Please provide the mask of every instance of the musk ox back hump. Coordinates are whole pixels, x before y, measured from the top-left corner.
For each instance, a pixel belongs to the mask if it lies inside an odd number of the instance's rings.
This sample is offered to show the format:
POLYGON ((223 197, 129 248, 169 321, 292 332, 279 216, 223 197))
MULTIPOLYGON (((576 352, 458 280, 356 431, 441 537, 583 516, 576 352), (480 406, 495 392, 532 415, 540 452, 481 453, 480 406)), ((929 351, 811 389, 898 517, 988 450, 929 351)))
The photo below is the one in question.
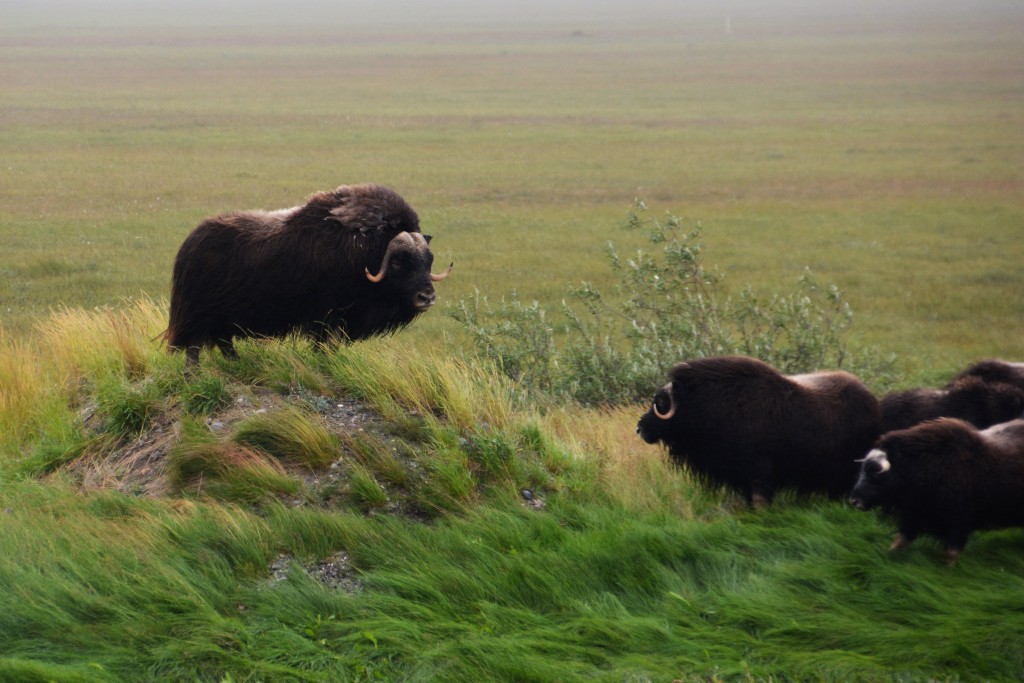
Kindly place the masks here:
POLYGON ((974 363, 956 376, 949 386, 953 385, 960 379, 968 377, 975 377, 985 382, 992 383, 1003 383, 1012 385, 1024 390, 1024 363, 1013 362, 997 359, 988 359, 974 363))
POLYGON ((202 221, 184 241, 175 260, 171 292, 170 319, 166 337, 172 349, 189 349, 189 360, 194 362, 201 347, 216 345, 233 354, 232 339, 237 336, 279 336, 292 332, 309 334, 322 341, 332 337, 359 339, 399 329, 433 304, 435 296, 433 283, 448 274, 431 275, 433 258, 414 211, 395 191, 376 185, 354 185, 311 195, 304 204, 290 209, 228 213, 202 221))
POLYGON ((984 428, 1020 417, 1024 409, 1024 389, 999 381, 988 382, 974 375, 965 375, 955 379, 943 389, 917 388, 885 394, 880 403, 885 431, 908 428, 926 421, 946 417, 962 419, 979 428, 984 428))

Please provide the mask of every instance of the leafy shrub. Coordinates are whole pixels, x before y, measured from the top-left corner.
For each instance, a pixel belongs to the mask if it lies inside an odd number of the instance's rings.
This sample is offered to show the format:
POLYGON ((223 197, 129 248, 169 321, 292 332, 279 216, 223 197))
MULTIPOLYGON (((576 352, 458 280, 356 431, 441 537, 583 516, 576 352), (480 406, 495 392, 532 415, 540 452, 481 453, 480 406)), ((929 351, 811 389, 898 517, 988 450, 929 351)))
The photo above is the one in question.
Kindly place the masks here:
POLYGON ((821 286, 808 271, 801 275, 793 292, 763 296, 747 286, 734 298, 721 293, 722 276, 705 265, 701 226, 685 231, 677 217, 668 214, 664 219, 647 216, 647 207, 640 201, 627 219, 627 230, 645 230, 651 247, 625 259, 609 243, 608 260, 617 282, 610 297, 588 282, 569 289, 568 297, 554 317, 536 301, 525 305, 514 292, 493 308, 478 291, 473 298, 460 301, 450 315, 464 326, 475 343, 476 350, 528 391, 591 405, 620 404, 647 400, 671 367, 680 360, 726 354, 740 354, 758 357, 788 374, 843 367, 881 385, 892 381, 893 362, 870 350, 855 358, 844 340, 854 315, 835 285, 821 286))

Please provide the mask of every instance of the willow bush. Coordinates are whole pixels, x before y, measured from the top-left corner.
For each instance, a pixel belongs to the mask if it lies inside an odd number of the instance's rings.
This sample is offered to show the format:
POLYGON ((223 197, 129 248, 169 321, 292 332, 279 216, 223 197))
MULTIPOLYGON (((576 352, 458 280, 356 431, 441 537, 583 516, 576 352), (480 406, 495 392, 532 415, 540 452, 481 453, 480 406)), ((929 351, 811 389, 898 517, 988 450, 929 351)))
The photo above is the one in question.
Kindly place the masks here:
POLYGON ((645 231, 650 245, 626 259, 609 242, 608 259, 615 283, 611 294, 606 294, 589 282, 570 287, 560 307, 553 313, 537 302, 523 303, 514 290, 493 306, 479 291, 471 298, 462 300, 448 313, 466 329, 474 343, 473 353, 487 358, 528 392, 590 405, 615 405, 648 400, 673 364, 683 360, 725 354, 741 354, 760 358, 786 373, 800 373, 823 369, 848 369, 879 388, 887 386, 894 380, 894 361, 869 348, 853 354, 845 338, 853 322, 853 312, 836 285, 821 286, 808 269, 800 276, 793 291, 765 295, 746 285, 736 297, 724 294, 724 276, 705 264, 702 226, 684 229, 679 218, 667 213, 663 219, 649 215, 646 205, 640 200, 626 218, 626 230, 645 231))

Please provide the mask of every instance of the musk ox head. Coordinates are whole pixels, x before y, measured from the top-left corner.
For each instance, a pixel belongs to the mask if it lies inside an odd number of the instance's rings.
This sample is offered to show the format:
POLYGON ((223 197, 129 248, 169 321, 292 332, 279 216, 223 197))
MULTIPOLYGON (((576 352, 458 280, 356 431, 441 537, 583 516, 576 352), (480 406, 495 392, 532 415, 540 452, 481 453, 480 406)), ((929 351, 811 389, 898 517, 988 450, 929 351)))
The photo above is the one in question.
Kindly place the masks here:
POLYGON ((417 313, 427 310, 435 303, 436 297, 433 283, 445 279, 452 270, 452 265, 439 275, 431 272, 434 258, 427 245, 432 237, 416 232, 401 232, 391 240, 376 272, 372 272, 368 266, 365 270, 366 279, 382 290, 390 294, 390 298, 402 302, 417 313))
POLYGON ((886 503, 894 486, 894 476, 892 472, 892 464, 886 451, 876 448, 871 451, 861 462, 861 468, 856 482, 851 493, 849 500, 854 507, 861 510, 868 510, 886 503))
POLYGON ((653 444, 664 440, 670 429, 670 424, 676 414, 677 408, 676 402, 672 392, 673 386, 671 382, 662 387, 656 394, 650 408, 640 419, 637 426, 637 433, 646 443, 653 444))

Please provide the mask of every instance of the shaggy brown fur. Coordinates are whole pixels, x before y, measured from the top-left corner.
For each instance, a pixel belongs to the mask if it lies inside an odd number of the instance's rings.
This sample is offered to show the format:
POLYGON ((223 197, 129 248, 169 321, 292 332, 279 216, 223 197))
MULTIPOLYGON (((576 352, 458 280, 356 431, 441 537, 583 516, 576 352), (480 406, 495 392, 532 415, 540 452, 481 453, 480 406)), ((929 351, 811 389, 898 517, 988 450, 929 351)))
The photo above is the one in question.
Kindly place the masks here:
POLYGON ((185 239, 174 262, 169 325, 164 335, 171 349, 187 349, 189 365, 196 363, 200 348, 218 346, 226 355, 234 355, 233 337, 282 336, 292 332, 307 333, 322 343, 333 338, 356 340, 400 329, 433 304, 435 295, 430 269, 434 258, 423 240, 409 238, 420 230, 417 214, 395 191, 376 185, 354 185, 311 195, 303 206, 271 212, 255 211, 228 213, 205 220, 185 239), (377 273, 391 244, 395 244, 385 277, 375 284, 366 273, 377 273))
POLYGON ((988 359, 974 363, 956 376, 951 384, 955 383, 962 378, 971 377, 976 377, 988 383, 1001 383, 1013 385, 1024 391, 1024 363, 1010 362, 997 359, 988 359))
POLYGON ((929 534, 944 542, 949 559, 953 562, 965 546, 968 537, 974 530, 1024 526, 1024 420, 1015 420, 980 431, 962 420, 943 418, 884 435, 863 463, 860 474, 851 494, 850 502, 861 510, 878 507, 898 520, 898 534, 891 549, 903 548, 921 534, 929 534))
POLYGON ((670 372, 671 382, 659 391, 650 410, 638 422, 638 434, 649 443, 664 442, 672 458, 712 485, 723 485, 742 492, 753 505, 769 502, 777 489, 788 488, 804 493, 820 492, 832 496, 846 495, 855 478, 858 458, 863 458, 882 430, 877 400, 857 378, 846 372, 828 372, 787 377, 760 360, 735 355, 689 361, 676 365, 670 372))
POLYGON ((979 428, 984 428, 1020 417, 1024 411, 1024 389, 1000 381, 990 382, 973 375, 964 375, 957 378, 943 389, 919 388, 889 393, 880 400, 884 432, 908 428, 917 424, 942 417, 960 418, 979 428))

